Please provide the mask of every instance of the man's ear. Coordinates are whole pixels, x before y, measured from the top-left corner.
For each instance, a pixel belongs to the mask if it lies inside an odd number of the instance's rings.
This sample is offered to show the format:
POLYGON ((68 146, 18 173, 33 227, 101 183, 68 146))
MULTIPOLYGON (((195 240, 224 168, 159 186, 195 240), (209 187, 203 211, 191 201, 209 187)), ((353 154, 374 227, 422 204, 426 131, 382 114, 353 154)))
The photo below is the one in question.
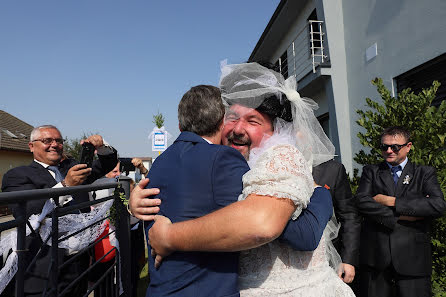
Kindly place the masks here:
POLYGON ((178 124, 178 129, 179 127, 180 132, 183 132, 180 126, 180 124, 178 124))
POLYGON ((33 152, 33 142, 29 142, 28 145, 31 152, 33 152))
POLYGON ((224 119, 224 117, 221 121, 220 125, 219 126, 219 131, 223 131, 224 125, 224 121, 225 123, 224 119))

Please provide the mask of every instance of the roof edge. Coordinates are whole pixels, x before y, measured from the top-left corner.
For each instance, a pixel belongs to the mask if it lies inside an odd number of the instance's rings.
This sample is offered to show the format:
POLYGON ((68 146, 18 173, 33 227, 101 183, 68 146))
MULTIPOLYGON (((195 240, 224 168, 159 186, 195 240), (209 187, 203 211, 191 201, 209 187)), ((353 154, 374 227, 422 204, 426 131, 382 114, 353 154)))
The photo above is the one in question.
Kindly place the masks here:
POLYGON ((251 54, 249 57, 249 61, 254 57, 257 51, 263 42, 263 41, 274 23, 285 4, 286 4, 287 0, 281 0, 270 20, 267 25, 261 36, 251 54))

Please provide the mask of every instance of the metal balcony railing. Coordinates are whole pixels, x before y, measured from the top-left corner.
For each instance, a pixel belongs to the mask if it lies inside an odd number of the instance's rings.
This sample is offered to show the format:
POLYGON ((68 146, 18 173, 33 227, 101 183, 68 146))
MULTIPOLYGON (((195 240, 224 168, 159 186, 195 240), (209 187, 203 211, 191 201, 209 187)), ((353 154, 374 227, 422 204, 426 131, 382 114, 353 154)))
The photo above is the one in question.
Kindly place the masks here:
POLYGON ((278 61, 281 73, 286 77, 294 75, 298 81, 306 75, 311 72, 315 73, 318 66, 327 61, 328 58, 326 49, 324 47, 324 38, 325 34, 324 30, 323 21, 313 20, 309 20, 307 25, 301 29, 288 47, 286 54, 281 57, 278 61))
MULTIPOLYGON (((60 263, 59 250, 59 243, 95 224, 101 224, 108 216, 76 232, 69 234, 59 234, 58 225, 58 218, 70 213, 113 199, 116 211, 115 231, 119 246, 119 250, 115 248, 116 254, 112 264, 96 282, 92 284, 84 296, 88 297, 90 293, 95 292, 95 296, 132 296, 132 287, 136 286, 136 281, 131 276, 135 265, 131 261, 131 249, 129 215, 118 194, 111 196, 66 207, 57 206, 48 216, 52 219, 52 232, 47 241, 51 241, 50 251, 51 255, 51 263, 48 272, 45 291, 43 296, 64 296, 69 287, 76 286, 80 278, 85 278, 88 273, 105 255, 92 265, 65 288, 57 289, 61 270, 72 263, 76 258, 89 253, 99 241, 110 235, 113 231, 96 240, 63 263, 60 263), (99 288, 101 293, 97 294, 99 288)), ((0 232, 17 230, 17 245, 16 250, 18 257, 18 269, 13 280, 15 288, 14 296, 19 297, 24 296, 24 279, 30 268, 34 264, 39 254, 46 243, 43 242, 39 251, 30 262, 25 245, 26 230, 29 214, 26 213, 26 204, 32 201, 53 198, 61 196, 114 188, 119 185, 127 198, 130 192, 130 178, 123 177, 120 181, 97 185, 86 185, 63 188, 53 188, 21 191, 0 193, 0 205, 17 205, 14 218, 0 224, 0 232)))

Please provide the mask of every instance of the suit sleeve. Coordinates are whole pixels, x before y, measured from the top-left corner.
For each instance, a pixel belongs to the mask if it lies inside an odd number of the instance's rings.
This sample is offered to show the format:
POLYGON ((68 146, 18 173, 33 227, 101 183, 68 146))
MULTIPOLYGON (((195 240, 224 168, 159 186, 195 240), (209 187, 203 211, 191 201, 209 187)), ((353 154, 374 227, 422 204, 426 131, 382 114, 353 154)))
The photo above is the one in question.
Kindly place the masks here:
POLYGON ((412 216, 437 218, 442 216, 446 209, 446 204, 437 177, 434 167, 423 166, 422 168, 426 171, 421 175, 423 176, 422 187, 423 191, 422 193, 406 192, 403 199, 397 199, 400 197, 396 197, 395 206, 397 214, 412 216))
MULTIPOLYGON (((20 173, 21 168, 19 167, 14 169, 7 172, 4 176, 2 182, 2 192, 8 192, 37 189, 36 185, 32 182, 28 176, 20 173)), ((31 200, 27 201, 26 207, 26 211, 27 215, 40 213, 46 200, 31 200)), ((16 204, 12 204, 7 206, 9 207, 13 213, 14 217, 16 217, 16 208, 19 206, 16 204)))
POLYGON ((115 168, 117 164, 118 160, 117 156, 117 152, 113 147, 113 153, 105 155, 102 155, 98 154, 98 160, 95 160, 92 165, 92 171, 91 173, 84 184, 90 184, 96 180, 103 177, 104 176, 115 168))
POLYGON ((241 193, 243 188, 242 177, 249 169, 247 162, 239 152, 233 149, 227 147, 221 146, 214 160, 213 169, 213 190, 215 203, 221 207, 223 207, 237 201, 238 197, 241 193))
POLYGON ((326 225, 331 217, 333 212, 333 208, 332 199, 328 190, 320 187, 317 187, 314 191, 309 203, 296 220, 290 220, 279 238, 280 239, 291 246, 294 250, 309 251, 315 250, 318 245, 326 225))
POLYGON ((397 217, 395 217, 393 210, 386 206, 382 205, 374 200, 372 196, 375 196, 374 187, 373 170, 371 166, 364 166, 363 171, 355 198, 358 210, 359 210, 360 214, 377 223, 385 226, 391 229, 394 228, 397 221, 397 217))
POLYGON ((359 266, 359 248, 361 225, 361 218, 356 208, 355 201, 352 195, 348 178, 345 168, 342 164, 338 172, 336 182, 333 193, 333 202, 336 216, 341 225, 340 233, 341 245, 341 257, 343 262, 356 266, 359 266))

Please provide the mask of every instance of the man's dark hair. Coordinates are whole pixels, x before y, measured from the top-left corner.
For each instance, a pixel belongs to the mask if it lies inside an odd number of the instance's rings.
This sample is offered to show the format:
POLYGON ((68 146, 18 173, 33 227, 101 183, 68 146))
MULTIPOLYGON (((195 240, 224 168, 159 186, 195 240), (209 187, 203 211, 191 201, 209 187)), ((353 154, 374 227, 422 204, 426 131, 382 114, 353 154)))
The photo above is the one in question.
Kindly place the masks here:
POLYGON ((382 140, 383 137, 388 135, 393 136, 399 135, 403 136, 406 140, 406 142, 409 142, 411 137, 411 132, 407 129, 405 127, 399 126, 391 126, 393 127, 389 127, 383 130, 380 140, 382 140))
MULTIPOLYGON (((282 94, 281 99, 276 95, 273 95, 264 99, 260 106, 255 109, 262 113, 266 114, 270 117, 272 122, 274 122, 274 119, 278 117, 290 123, 292 120, 291 102, 288 99, 285 94, 282 94)), ((264 61, 248 61, 249 64, 254 62, 264 67, 274 71, 280 73, 280 71, 277 66, 271 63, 264 61)))
POLYGON ((275 95, 265 98, 261 104, 261 105, 256 108, 256 110, 262 113, 267 114, 270 118, 273 123, 275 118, 280 118, 288 122, 292 122, 292 118, 291 103, 283 93, 282 98, 280 99, 275 95))
POLYGON ((217 132, 224 118, 225 110, 221 97, 221 92, 217 87, 209 85, 199 85, 194 87, 193 87, 183 95, 178 107, 178 115, 180 130, 183 131, 189 131, 201 136, 212 136, 217 132))

